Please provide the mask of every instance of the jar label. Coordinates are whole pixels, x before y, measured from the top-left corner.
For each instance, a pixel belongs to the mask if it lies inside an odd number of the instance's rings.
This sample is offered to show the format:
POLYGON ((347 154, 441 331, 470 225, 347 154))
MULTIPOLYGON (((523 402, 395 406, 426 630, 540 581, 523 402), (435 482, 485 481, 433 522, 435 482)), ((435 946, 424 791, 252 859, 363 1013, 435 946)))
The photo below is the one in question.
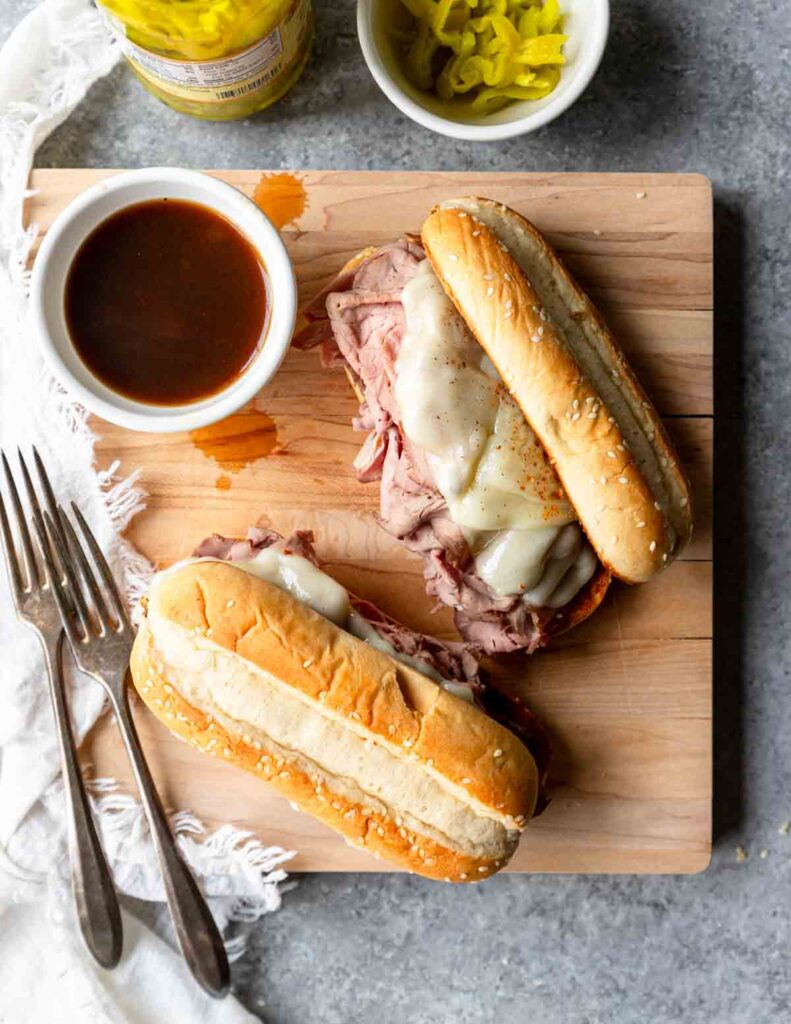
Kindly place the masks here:
POLYGON ((228 56, 212 60, 193 62, 162 57, 137 45, 126 37, 113 18, 110 25, 119 40, 122 51, 139 75, 170 95, 199 102, 222 103, 236 100, 268 87, 280 76, 292 67, 309 26, 311 0, 298 0, 280 24, 263 39, 244 50, 228 56))

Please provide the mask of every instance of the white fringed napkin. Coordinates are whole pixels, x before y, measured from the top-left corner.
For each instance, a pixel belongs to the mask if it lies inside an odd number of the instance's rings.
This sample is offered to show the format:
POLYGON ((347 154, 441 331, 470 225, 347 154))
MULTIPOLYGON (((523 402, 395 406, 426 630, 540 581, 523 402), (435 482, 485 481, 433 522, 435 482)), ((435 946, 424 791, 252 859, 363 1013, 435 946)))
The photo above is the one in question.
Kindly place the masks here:
MULTIPOLYGON (((179 957, 154 935, 125 914, 125 954, 114 973, 97 968, 81 946, 68 889, 63 805, 54 726, 37 638, 14 618, 5 573, 0 571, 0 988, 0 1020, 90 1022, 200 1021, 233 1024, 253 1019, 232 998, 217 1004, 200 993, 179 957)), ((77 499, 113 568, 133 598, 144 586, 151 567, 120 538, 120 531, 143 504, 133 479, 116 479, 117 466, 98 476, 92 468, 94 441, 84 411, 74 404, 43 368, 28 327, 27 264, 36 230, 23 230, 22 211, 34 152, 48 134, 65 120, 93 82, 110 71, 119 59, 119 51, 90 0, 45 0, 16 29, 0 51, 0 444, 7 453, 36 444, 50 472, 57 495, 77 499)), ((173 819, 181 848, 209 895, 221 926, 232 920, 250 921, 279 907, 287 852, 265 846, 228 826, 207 837, 195 817, 184 812, 173 819)), ((161 883, 141 808, 134 799, 117 793, 111 779, 93 784, 104 844, 120 890, 143 899, 162 900, 161 883)), ((72 673, 70 707, 77 735, 84 736, 104 707, 99 686, 72 673)), ((229 952, 241 953, 238 940, 229 952)))

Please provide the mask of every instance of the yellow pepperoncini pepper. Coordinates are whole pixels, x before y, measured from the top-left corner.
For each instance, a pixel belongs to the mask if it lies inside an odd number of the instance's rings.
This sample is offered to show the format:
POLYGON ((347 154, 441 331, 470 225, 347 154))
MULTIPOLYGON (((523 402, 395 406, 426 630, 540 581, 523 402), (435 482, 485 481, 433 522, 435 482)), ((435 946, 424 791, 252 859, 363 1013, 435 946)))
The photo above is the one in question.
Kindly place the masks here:
POLYGON ((562 16, 558 0, 475 0, 400 0, 415 21, 411 33, 399 33, 396 44, 405 50, 405 71, 414 85, 423 90, 434 90, 440 98, 475 114, 492 112, 515 100, 535 100, 547 95, 556 87, 560 76, 558 66, 564 63, 562 48, 568 37, 562 34, 562 16))

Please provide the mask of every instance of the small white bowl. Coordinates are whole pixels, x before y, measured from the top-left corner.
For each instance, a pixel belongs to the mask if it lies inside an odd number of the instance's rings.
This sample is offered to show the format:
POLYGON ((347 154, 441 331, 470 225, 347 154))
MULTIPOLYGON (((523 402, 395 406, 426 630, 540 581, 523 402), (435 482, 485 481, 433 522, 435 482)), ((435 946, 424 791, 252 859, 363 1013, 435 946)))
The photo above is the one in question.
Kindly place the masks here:
POLYGON ((414 121, 440 134, 467 141, 497 141, 528 133, 545 125, 569 108, 586 89, 596 72, 605 48, 609 26, 609 0, 560 0, 564 16, 564 32, 570 37, 564 48, 567 63, 561 67, 560 81, 554 91, 541 100, 513 102, 502 110, 468 119, 454 118, 440 98, 416 88, 409 82, 401 69, 387 33, 392 21, 392 13, 401 0, 357 0, 357 30, 364 58, 376 82, 393 104, 414 121))
POLYGON ((279 233, 256 205, 234 187, 197 171, 174 168, 150 168, 117 174, 86 190, 59 215, 44 238, 34 264, 31 288, 31 314, 42 352, 54 376, 90 411, 111 422, 130 429, 151 432, 171 432, 196 429, 227 417, 248 402, 276 373, 289 347, 296 318, 297 290, 293 268, 279 233), (209 207, 229 220, 257 250, 265 267, 268 280, 269 315, 265 338, 249 366, 227 388, 191 404, 159 405, 134 400, 107 387, 81 360, 69 336, 64 309, 65 286, 71 262, 86 237, 109 216, 131 204, 163 198, 189 200, 209 207))

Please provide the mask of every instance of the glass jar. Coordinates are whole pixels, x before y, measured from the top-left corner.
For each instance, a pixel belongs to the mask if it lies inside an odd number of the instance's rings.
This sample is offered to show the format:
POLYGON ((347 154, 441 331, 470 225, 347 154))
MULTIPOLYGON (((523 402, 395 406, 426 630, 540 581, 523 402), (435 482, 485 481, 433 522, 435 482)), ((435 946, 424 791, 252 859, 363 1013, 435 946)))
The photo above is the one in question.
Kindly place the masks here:
POLYGON ((279 100, 298 79, 308 59, 313 35, 312 0, 98 0, 135 74, 149 91, 176 110, 207 120, 227 120, 249 116, 279 100))

